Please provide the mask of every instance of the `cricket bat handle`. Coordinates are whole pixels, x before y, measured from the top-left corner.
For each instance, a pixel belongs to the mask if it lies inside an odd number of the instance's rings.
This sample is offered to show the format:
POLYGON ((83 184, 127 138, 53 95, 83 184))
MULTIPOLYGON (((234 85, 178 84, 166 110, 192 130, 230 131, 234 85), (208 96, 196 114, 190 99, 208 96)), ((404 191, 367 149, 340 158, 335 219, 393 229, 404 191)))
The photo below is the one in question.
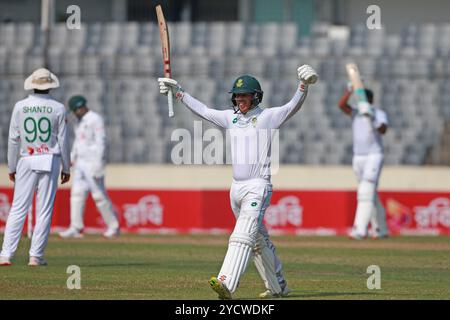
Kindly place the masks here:
POLYGON ((169 117, 173 117, 174 116, 173 103, 173 94, 172 89, 169 89, 168 96, 168 103, 169 113, 169 117))

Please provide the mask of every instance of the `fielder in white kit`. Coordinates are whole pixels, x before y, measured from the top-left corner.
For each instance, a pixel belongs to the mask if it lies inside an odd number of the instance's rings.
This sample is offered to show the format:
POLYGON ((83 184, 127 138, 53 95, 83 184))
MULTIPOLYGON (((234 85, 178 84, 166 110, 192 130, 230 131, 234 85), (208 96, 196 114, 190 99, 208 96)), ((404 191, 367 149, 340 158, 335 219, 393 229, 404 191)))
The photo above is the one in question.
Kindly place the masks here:
POLYGON ((103 118, 97 113, 91 110, 87 106, 87 101, 85 97, 77 95, 69 98, 69 109, 75 114, 78 119, 75 130, 75 139, 71 154, 71 161, 74 168, 74 176, 71 191, 71 223, 68 229, 60 233, 60 236, 64 238, 79 238, 83 237, 85 205, 88 193, 91 192, 94 201, 108 229, 102 234, 107 238, 112 238, 119 235, 119 222, 105 187, 104 181, 106 161, 106 138, 103 118))
POLYGON ((0 255, 0 265, 6 266, 11 264, 11 260, 17 249, 27 212, 32 203, 34 192, 36 192, 36 221, 29 254, 29 266, 40 266, 48 264, 44 258, 44 251, 47 244, 51 225, 51 221, 60 168, 62 163, 61 183, 66 183, 70 178, 70 151, 67 144, 66 131, 66 115, 64 105, 56 101, 49 96, 49 90, 59 86, 59 82, 56 76, 47 69, 42 68, 33 72, 31 76, 26 79, 24 85, 25 90, 35 90, 26 98, 16 103, 11 117, 8 146, 8 164, 10 180, 14 182, 14 194, 13 203, 7 219, 2 248, 0 255))
POLYGON ((388 119, 386 114, 383 110, 373 107, 373 91, 366 89, 366 94, 368 101, 372 108, 369 116, 364 115, 347 103, 352 93, 352 86, 349 84, 338 104, 341 110, 346 114, 352 117, 353 143, 353 169, 359 183, 357 193, 357 208, 355 216, 353 228, 349 236, 354 239, 362 239, 368 236, 368 228, 370 222, 372 229, 372 234, 374 238, 383 238, 388 236, 385 211, 377 192, 378 184, 383 164, 384 154, 382 140, 382 135, 386 133, 388 124, 388 119))
POLYGON ((246 75, 240 77, 234 82, 231 99, 235 110, 215 110, 208 107, 190 95, 184 92, 175 80, 168 78, 159 78, 160 92, 166 95, 170 88, 175 94, 178 100, 182 102, 196 114, 220 127, 227 129, 232 137, 241 137, 249 138, 250 143, 237 143, 238 139, 231 138, 233 174, 233 181, 230 193, 231 206, 236 220, 235 227, 230 237, 228 249, 220 271, 217 277, 212 277, 209 283, 212 289, 218 294, 220 299, 230 299, 238 286, 240 277, 245 272, 249 258, 253 255, 255 265, 266 287, 266 291, 260 294, 260 298, 267 298, 284 296, 290 293, 283 275, 281 263, 275 252, 275 247, 271 241, 263 222, 264 213, 269 205, 272 192, 270 160, 271 152, 272 133, 297 112, 301 107, 306 97, 308 85, 314 83, 317 79, 317 73, 309 65, 304 65, 297 69, 300 84, 292 99, 286 104, 280 107, 266 108, 259 106, 263 96, 263 92, 258 81, 253 77, 246 75), (257 161, 239 161, 251 158, 257 161), (255 145, 259 146, 255 152, 255 145))

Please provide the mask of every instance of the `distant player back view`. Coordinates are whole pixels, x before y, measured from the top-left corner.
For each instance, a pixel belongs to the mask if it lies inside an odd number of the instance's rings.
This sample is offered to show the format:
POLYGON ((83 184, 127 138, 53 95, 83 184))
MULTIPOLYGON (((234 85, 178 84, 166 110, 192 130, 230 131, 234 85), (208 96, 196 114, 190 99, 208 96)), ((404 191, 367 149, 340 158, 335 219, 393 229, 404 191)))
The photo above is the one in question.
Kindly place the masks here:
POLYGON ((7 220, 2 250, 0 256, 0 265, 11 265, 11 259, 16 251, 27 212, 31 205, 34 193, 36 190, 36 224, 29 253, 30 257, 29 266, 47 265, 43 258, 45 249, 48 239, 55 196, 57 188, 59 171, 62 163, 61 182, 64 183, 70 180, 70 151, 67 143, 65 110, 64 105, 51 98, 48 93, 50 89, 59 87, 59 82, 56 76, 46 69, 42 68, 37 70, 25 80, 24 90, 35 90, 27 98, 16 103, 10 122, 8 150, 9 179, 15 183, 13 204, 7 220))

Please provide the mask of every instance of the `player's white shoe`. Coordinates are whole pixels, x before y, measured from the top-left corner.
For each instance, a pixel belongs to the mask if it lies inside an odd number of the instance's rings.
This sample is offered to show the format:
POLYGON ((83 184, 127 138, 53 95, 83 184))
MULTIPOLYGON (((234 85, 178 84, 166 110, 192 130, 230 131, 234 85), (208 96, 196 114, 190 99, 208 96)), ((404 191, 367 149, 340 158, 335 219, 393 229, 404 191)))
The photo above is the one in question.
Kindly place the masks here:
POLYGON ((82 238, 84 237, 83 233, 78 230, 75 228, 70 227, 70 228, 64 231, 59 233, 59 236, 62 238, 82 238))
POLYGON ((384 239, 389 237, 389 234, 387 233, 377 233, 373 235, 373 239, 377 240, 378 239, 384 239))
POLYGON ((120 234, 120 229, 118 228, 108 228, 103 234, 104 237, 109 238, 115 238, 119 236, 120 234))
POLYGON ((259 293, 259 298, 265 299, 276 298, 280 298, 282 294, 276 293, 270 290, 266 290, 266 291, 260 294, 259 293))
POLYGON ((287 285, 287 283, 285 280, 282 285, 281 283, 280 286, 282 288, 282 292, 278 294, 279 293, 275 293, 270 290, 267 290, 259 295, 259 297, 263 299, 274 298, 284 297, 288 296, 291 291, 287 285))
POLYGON ((9 258, 8 257, 0 256, 0 266, 11 266, 12 264, 9 258))
POLYGON ((366 235, 363 235, 359 234, 354 230, 352 230, 348 236, 350 239, 355 240, 361 240, 366 238, 366 235))
POLYGON ((286 281, 284 279, 283 284, 280 284, 280 285, 282 289, 281 296, 284 297, 288 296, 291 291, 288 286, 286 281))
POLYGON ((219 295, 219 299, 226 300, 231 300, 232 298, 232 296, 228 288, 219 280, 216 277, 212 277, 209 281, 209 283, 212 289, 219 295))
POLYGON ((29 260, 28 266, 47 266, 47 261, 41 257, 35 257, 31 256, 29 260))

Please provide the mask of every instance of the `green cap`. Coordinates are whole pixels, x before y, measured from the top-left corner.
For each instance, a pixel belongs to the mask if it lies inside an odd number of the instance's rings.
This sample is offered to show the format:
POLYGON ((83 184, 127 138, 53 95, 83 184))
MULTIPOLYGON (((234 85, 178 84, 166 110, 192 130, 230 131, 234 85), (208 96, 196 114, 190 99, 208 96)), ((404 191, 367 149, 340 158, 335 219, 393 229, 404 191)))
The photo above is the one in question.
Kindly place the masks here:
POLYGON ((81 107, 86 106, 87 102, 86 98, 80 95, 75 95, 77 96, 73 96, 69 99, 68 106, 69 104, 69 109, 73 112, 77 109, 81 107))
POLYGON ((262 91, 261 88, 260 84, 257 79, 249 75, 244 75, 238 78, 237 78, 233 85, 233 86, 232 90, 228 93, 235 93, 233 94, 242 93, 258 93, 262 91))
POLYGON ((263 96, 263 92, 261 88, 260 84, 257 79, 252 76, 248 75, 243 75, 235 80, 232 90, 228 92, 232 94, 231 100, 234 106, 236 106, 236 102, 235 97, 236 94, 245 93, 254 93, 254 97, 252 101, 253 106, 257 106, 262 100, 263 96))

